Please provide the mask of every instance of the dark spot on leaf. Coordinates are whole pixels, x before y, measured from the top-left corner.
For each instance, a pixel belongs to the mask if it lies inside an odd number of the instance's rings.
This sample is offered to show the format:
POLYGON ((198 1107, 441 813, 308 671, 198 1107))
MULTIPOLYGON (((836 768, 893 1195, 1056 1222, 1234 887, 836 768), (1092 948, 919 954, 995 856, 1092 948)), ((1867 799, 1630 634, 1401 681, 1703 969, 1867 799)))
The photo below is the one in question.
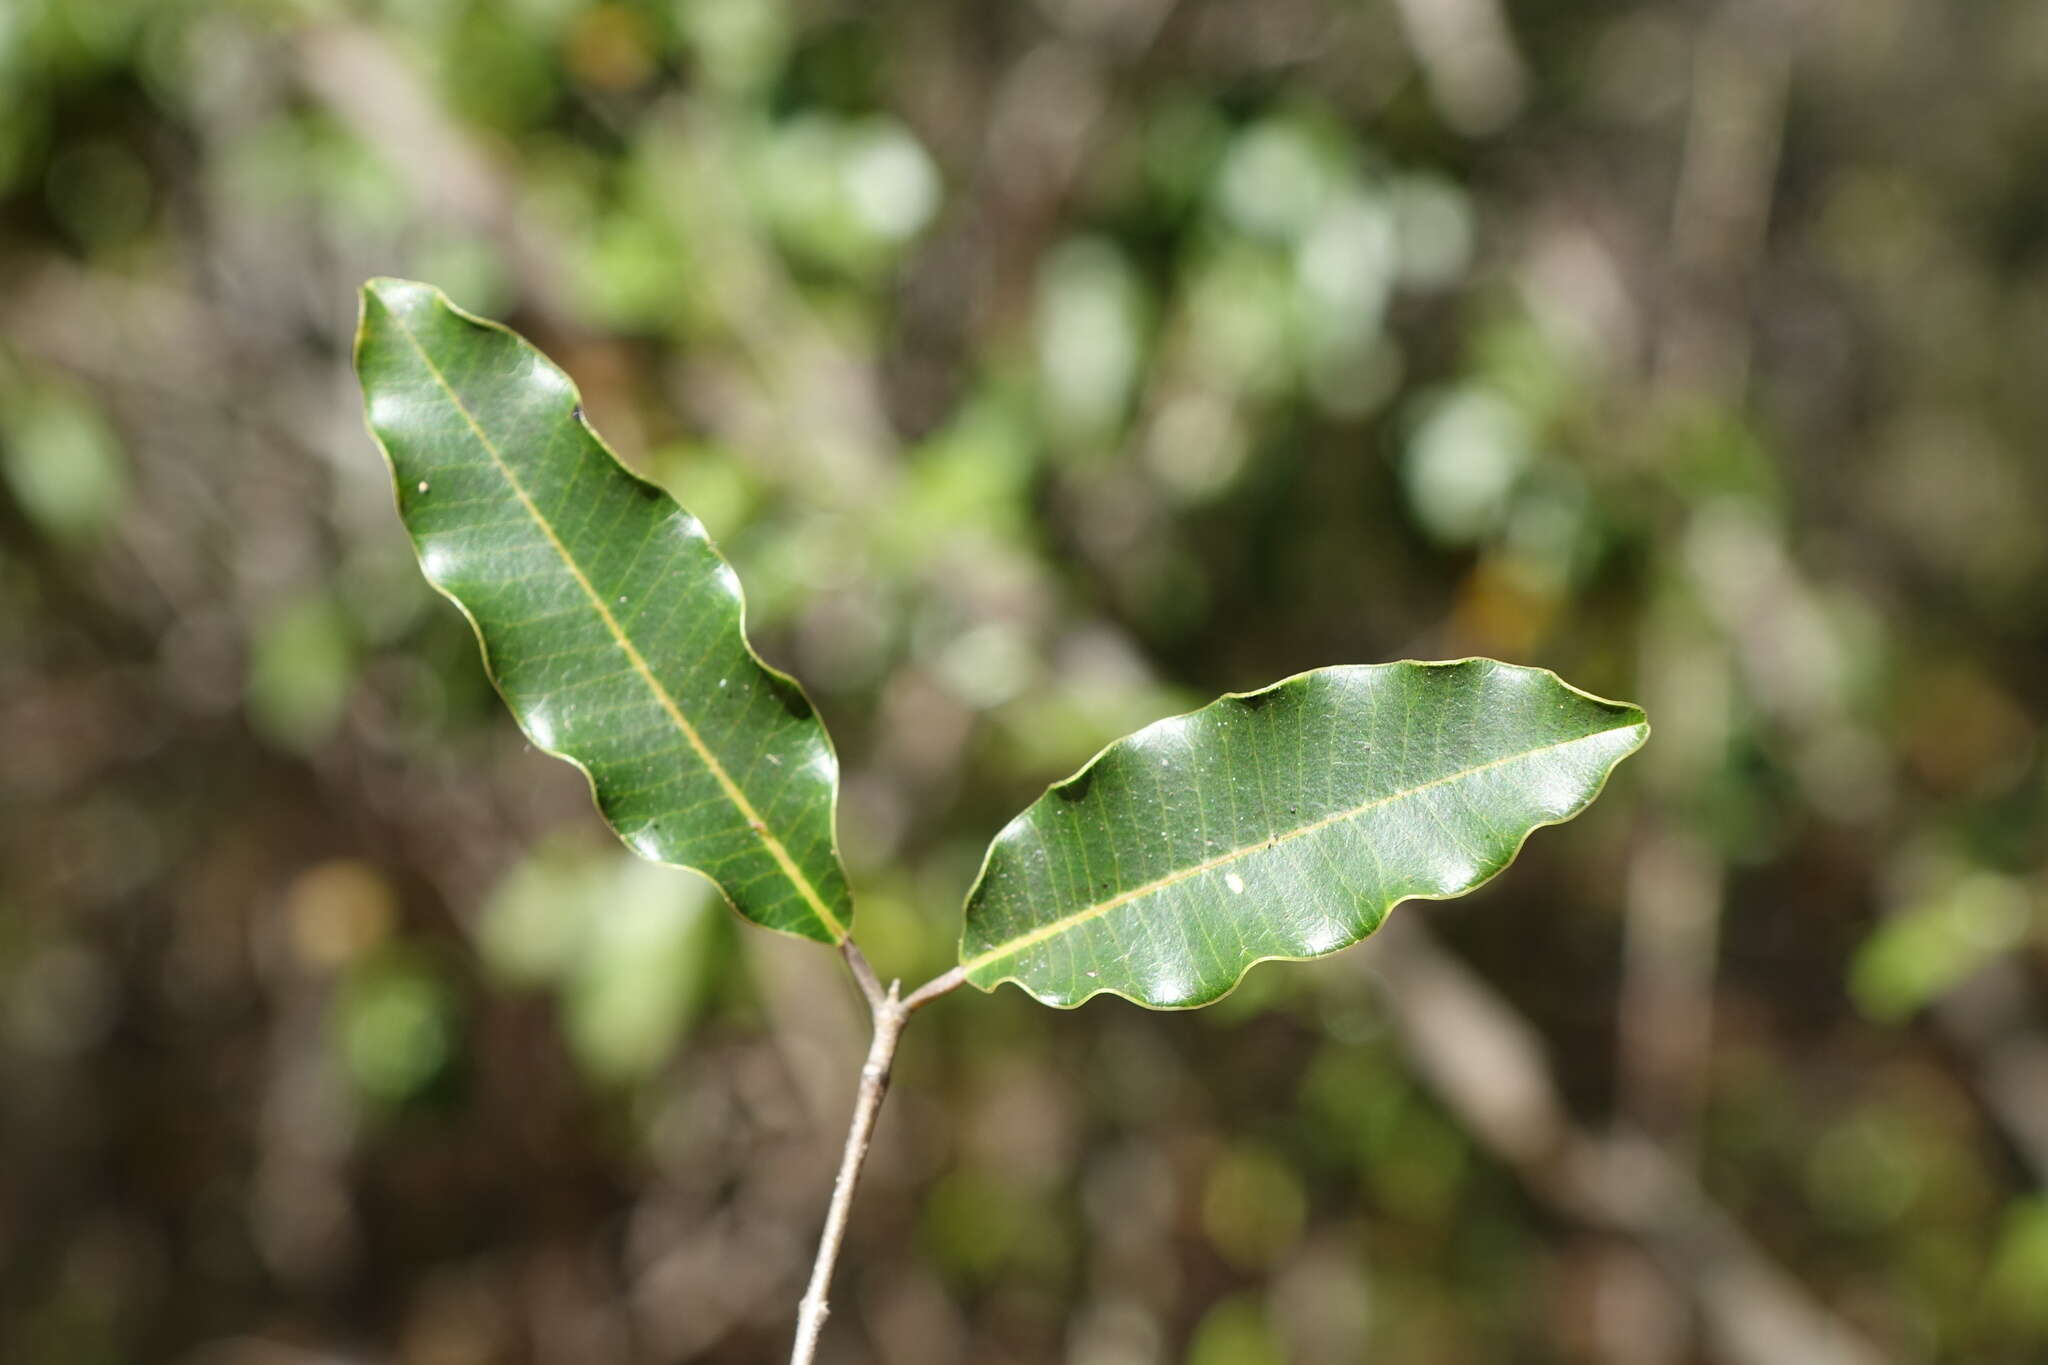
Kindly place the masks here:
POLYGON ((1278 694, 1276 689, 1270 689, 1240 697, 1237 700, 1242 709, 1257 711, 1275 699, 1278 694))
POLYGON ((788 715, 797 720, 809 720, 814 713, 813 707, 799 686, 792 680, 772 674, 765 674, 763 680, 765 685, 781 704, 788 715))
POLYGON ((573 420, 580 422, 584 421, 584 411, 580 404, 572 407, 571 416, 573 420))
POLYGON ((1082 772, 1065 782, 1054 786, 1051 790, 1065 801, 1072 802, 1078 801, 1086 797, 1094 779, 1093 768, 1082 772))

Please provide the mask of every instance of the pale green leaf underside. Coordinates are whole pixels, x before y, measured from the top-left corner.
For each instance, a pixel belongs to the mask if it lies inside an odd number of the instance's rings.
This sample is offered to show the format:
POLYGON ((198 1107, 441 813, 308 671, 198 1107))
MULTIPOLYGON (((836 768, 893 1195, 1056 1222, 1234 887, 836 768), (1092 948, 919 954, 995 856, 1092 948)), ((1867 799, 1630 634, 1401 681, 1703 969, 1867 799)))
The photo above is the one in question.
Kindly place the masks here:
POLYGON ((1111 745, 1073 777, 1053 787, 998 834, 967 903, 960 957, 969 981, 985 989, 1012 980, 1044 1003, 1069 1007, 1103 991, 1161 1008, 1203 1005, 1225 994, 1260 960, 1316 958, 1371 934, 1399 900, 1462 895, 1507 866, 1534 828, 1570 819, 1596 796, 1615 765, 1644 742, 1649 728, 1641 710, 1581 693, 1547 671, 1473 660, 1323 668, 1153 725, 1111 745))
POLYGON ((661 491, 623 467, 587 425, 570 379, 530 344, 502 326, 465 314, 430 286, 382 278, 365 286, 356 358, 372 431, 392 465, 400 511, 427 578, 471 618, 496 687, 533 743, 583 769, 602 814, 630 847, 651 860, 693 868, 715 881, 742 916, 767 927, 830 943, 844 939, 853 911, 834 841, 837 762, 822 723, 796 683, 760 662, 745 639, 740 584, 697 520, 661 491))

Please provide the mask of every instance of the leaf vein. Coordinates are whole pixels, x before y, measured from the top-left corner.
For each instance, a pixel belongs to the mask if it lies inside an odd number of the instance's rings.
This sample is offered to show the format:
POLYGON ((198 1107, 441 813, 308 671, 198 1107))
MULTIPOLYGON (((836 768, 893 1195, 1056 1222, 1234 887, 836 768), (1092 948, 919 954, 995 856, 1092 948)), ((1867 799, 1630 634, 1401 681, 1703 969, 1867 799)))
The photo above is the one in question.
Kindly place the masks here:
POLYGON ((627 659, 667 715, 775 862, 834 938, 843 941, 848 933, 779 839, 767 831, 761 817, 633 643, 514 470, 407 323, 394 309, 390 315, 398 330, 455 409, 557 555, 627 659))
POLYGON ((1519 761, 1607 737, 1612 730, 1579 736, 1496 758, 1384 795, 1306 823, 1291 830, 1280 831, 1157 878, 1142 885, 1080 908, 963 961, 962 968, 970 974, 1030 947, 1052 940, 1122 907, 1249 856, 1364 815, 1372 811, 1519 761))

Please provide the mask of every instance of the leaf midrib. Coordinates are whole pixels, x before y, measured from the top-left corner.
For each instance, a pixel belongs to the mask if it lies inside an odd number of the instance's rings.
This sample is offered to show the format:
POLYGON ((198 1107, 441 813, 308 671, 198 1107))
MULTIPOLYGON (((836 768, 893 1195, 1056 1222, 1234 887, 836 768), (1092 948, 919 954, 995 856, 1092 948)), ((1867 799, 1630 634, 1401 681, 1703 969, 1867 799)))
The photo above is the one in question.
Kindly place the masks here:
POLYGON ((1497 758, 1396 791, 1216 855, 1070 913, 987 950, 960 964, 969 975, 991 964, 1052 939, 1132 903, 1246 857, 1426 792, 1503 766, 1604 737, 1622 730, 1637 728, 1639 722, 1593 732, 1497 758))
POLYGON ((530 518, 546 538, 634 670, 756 836, 836 942, 846 940, 848 930, 830 910, 780 839, 768 832, 765 821, 654 672, 596 590, 548 518, 542 513, 518 476, 404 319, 387 305, 388 316, 497 468, 530 518))

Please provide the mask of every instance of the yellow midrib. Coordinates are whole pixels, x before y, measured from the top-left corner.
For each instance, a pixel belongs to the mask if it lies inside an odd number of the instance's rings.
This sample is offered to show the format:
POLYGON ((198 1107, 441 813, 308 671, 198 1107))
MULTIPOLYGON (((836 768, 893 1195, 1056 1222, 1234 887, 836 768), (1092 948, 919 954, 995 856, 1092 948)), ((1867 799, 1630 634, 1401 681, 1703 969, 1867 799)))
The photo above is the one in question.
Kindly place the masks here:
POLYGON ((528 515, 539 528, 591 604, 625 657, 755 835, 835 940, 844 941, 848 930, 825 904, 779 838, 770 833, 760 815, 645 660, 515 472, 406 322, 387 306, 387 314, 498 469, 528 515))
POLYGON ((1214 856, 1068 914, 961 962, 962 969, 970 975, 983 967, 1055 937, 1131 903, 1248 856, 1345 821, 1355 819, 1378 808, 1490 770, 1614 733, 1607 729, 1508 755, 1388 794, 1214 856))

